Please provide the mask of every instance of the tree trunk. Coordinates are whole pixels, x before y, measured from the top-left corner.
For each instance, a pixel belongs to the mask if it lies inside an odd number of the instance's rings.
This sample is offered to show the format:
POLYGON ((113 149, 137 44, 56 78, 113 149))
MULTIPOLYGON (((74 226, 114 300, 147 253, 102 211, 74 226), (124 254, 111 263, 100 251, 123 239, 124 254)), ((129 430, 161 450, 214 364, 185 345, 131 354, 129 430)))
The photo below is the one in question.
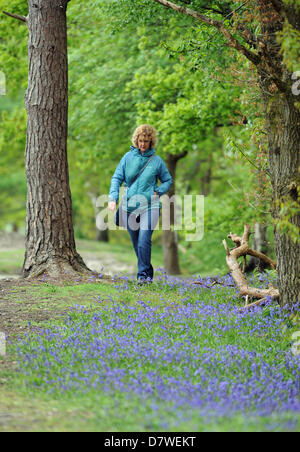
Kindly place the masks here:
POLYGON ((273 203, 272 212, 274 223, 274 234, 276 251, 280 300, 280 305, 297 303, 300 296, 300 249, 299 236, 297 242, 291 237, 291 228, 294 228, 294 235, 299 233, 300 224, 299 201, 300 173, 299 175, 300 157, 300 111, 294 104, 300 100, 293 93, 291 87, 292 74, 286 68, 283 63, 279 45, 276 40, 276 32, 283 28, 283 18, 276 14, 271 17, 268 2, 263 2, 260 11, 261 15, 262 33, 266 45, 264 51, 264 64, 258 67, 260 84, 266 119, 266 128, 268 136, 269 158, 269 165, 271 178, 273 203), (283 207, 291 212, 290 216, 284 216, 283 207))
MULTIPOLYGON (((164 261, 164 268, 167 274, 173 275, 177 275, 181 273, 179 264, 178 251, 178 240, 177 231, 175 231, 170 228, 170 230, 163 230, 162 238, 164 261)), ((186 156, 187 152, 182 153, 177 155, 168 154, 166 162, 170 173, 172 177, 173 182, 168 192, 168 195, 171 199, 175 192, 176 168, 178 160, 186 156)), ((170 203, 170 226, 174 226, 175 220, 175 214, 174 203, 170 203)), ((164 208, 163 213, 164 215, 164 208)))
POLYGON ((104 230, 98 230, 97 233, 96 237, 96 241, 103 242, 109 242, 109 238, 108 229, 104 230))
POLYGON ((65 275, 72 276, 80 272, 88 271, 82 259, 76 251, 73 228, 72 207, 68 170, 67 153, 68 84, 67 39, 66 14, 67 0, 28 0, 29 14, 27 20, 29 31, 28 51, 29 55, 29 76, 28 87, 25 98, 28 118, 26 152, 27 201, 26 250, 23 272, 24 277, 41 275, 45 273, 56 278, 65 275))
POLYGON ((208 196, 210 192, 211 188, 212 169, 213 159, 213 155, 214 154, 210 153, 207 158, 206 165, 205 173, 202 176, 200 180, 201 182, 201 192, 203 196, 208 196))
POLYGON ((265 98, 267 125, 269 144, 269 155, 273 200, 272 214, 274 222, 274 233, 277 263, 280 297, 280 305, 296 303, 299 299, 300 295, 300 245, 293 240, 289 230, 282 230, 283 223, 295 225, 299 232, 300 224, 300 217, 299 210, 288 219, 282 215, 281 210, 283 206, 287 207, 291 206, 295 207, 299 203, 298 196, 299 184, 300 146, 300 112, 295 108, 292 97, 288 93, 283 97, 279 95, 271 98, 265 98), (281 129, 281 133, 277 132, 281 129))

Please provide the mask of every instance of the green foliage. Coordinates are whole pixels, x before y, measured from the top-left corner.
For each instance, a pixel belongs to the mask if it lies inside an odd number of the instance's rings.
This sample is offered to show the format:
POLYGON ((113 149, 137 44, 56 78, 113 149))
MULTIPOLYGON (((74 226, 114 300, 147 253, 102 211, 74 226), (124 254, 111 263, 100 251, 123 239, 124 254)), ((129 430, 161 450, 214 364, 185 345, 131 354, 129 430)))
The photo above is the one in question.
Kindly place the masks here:
POLYGON ((231 86, 227 90, 201 73, 187 70, 186 64, 174 63, 164 67, 158 66, 155 72, 148 67, 145 75, 137 74, 133 83, 128 85, 130 89, 135 89, 134 93, 138 99, 137 108, 140 122, 149 122, 155 125, 160 132, 162 146, 165 152, 173 154, 192 149, 195 145, 201 147, 201 143, 208 135, 212 135, 217 124, 225 124, 229 122, 229 116, 234 114, 234 108, 233 97, 237 96, 239 90, 231 86))
MULTIPOLYGON (((283 60, 287 67, 292 73, 300 70, 300 30, 294 28, 286 19, 282 32, 278 33, 278 41, 281 45, 283 60)), ((300 11, 300 4, 299 0, 291 0, 289 1, 285 0, 285 2, 299 11, 300 11)))
POLYGON ((0 143, 0 229, 9 225, 14 228, 24 228, 26 210, 26 189, 24 156, 26 135, 26 115, 24 109, 16 108, 10 113, 3 111, 0 123, 1 124, 0 143))
POLYGON ((28 30, 24 24, 3 14, 3 10, 22 15, 27 15, 27 1, 21 0, 14 0, 10 2, 0 0, 0 70, 5 74, 6 82, 6 96, 0 96, 0 213, 0 228, 8 227, 13 228, 24 228, 25 221, 26 191, 24 155, 26 136, 26 117, 23 98, 27 80, 27 40, 28 30))
POLYGON ((274 220, 276 227, 280 230, 281 234, 285 234, 292 240, 295 245, 300 243, 299 227, 295 223, 294 219, 300 214, 299 199, 296 201, 292 201, 288 199, 284 202, 280 203, 280 208, 278 218, 274 220))
POLYGON ((26 0, 0 0, 0 71, 4 72, 6 76, 6 90, 8 98, 14 98, 19 97, 20 93, 25 91, 27 84, 27 59, 27 43, 28 29, 24 23, 9 17, 2 13, 3 10, 26 16, 28 11, 28 5, 26 0))

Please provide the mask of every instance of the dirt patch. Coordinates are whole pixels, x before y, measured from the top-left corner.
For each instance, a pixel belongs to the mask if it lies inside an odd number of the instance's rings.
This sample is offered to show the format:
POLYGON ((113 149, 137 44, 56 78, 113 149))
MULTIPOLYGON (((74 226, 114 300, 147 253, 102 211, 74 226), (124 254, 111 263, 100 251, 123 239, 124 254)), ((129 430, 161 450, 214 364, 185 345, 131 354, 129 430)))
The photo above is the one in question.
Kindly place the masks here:
POLYGON ((103 275, 101 281, 96 273, 89 277, 85 276, 80 276, 73 282, 66 278, 54 279, 47 278, 47 280, 39 278, 17 279, 5 279, 0 281, 0 332, 4 332, 8 338, 12 340, 22 335, 27 331, 31 330, 33 324, 36 326, 40 323, 57 318, 67 312, 66 308, 60 308, 55 305, 55 309, 46 303, 38 303, 30 293, 30 288, 47 285, 60 286, 68 285, 73 286, 87 283, 96 284, 115 284, 117 279, 107 275, 103 275))

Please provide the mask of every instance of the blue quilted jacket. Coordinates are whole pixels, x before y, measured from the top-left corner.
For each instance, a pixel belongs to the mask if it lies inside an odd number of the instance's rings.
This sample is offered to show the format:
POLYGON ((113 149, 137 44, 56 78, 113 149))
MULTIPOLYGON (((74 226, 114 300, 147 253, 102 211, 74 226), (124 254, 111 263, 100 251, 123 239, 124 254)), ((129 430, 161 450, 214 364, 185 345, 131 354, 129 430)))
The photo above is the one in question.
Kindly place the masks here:
POLYGON ((111 185, 109 195, 109 201, 115 200, 118 204, 119 198, 119 190, 124 181, 126 187, 124 196, 122 200, 122 209, 129 212, 137 211, 140 213, 145 209, 161 207, 161 203, 158 198, 166 193, 169 189, 172 183, 172 178, 162 158, 155 154, 155 149, 149 149, 143 153, 137 148, 131 146, 130 151, 125 154, 118 165, 111 180, 111 185), (134 178, 152 155, 156 155, 154 157, 141 174, 136 181, 132 184, 134 178), (159 197, 154 197, 155 190, 159 197), (158 186, 158 180, 162 183, 158 186), (141 198, 137 195, 143 195, 141 198))

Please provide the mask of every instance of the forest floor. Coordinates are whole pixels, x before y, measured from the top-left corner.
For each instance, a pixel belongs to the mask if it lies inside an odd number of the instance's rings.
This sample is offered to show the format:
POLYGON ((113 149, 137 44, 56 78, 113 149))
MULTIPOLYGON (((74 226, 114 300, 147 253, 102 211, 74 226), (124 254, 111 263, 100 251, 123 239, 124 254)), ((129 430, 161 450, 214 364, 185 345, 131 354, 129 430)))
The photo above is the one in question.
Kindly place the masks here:
MULTIPOLYGON (((13 233, 5 234, 0 232, 0 261, 3 256, 2 273, 0 267, 0 332, 3 331, 11 337, 23 334, 34 324, 47 321, 65 313, 69 306, 61 308, 61 303, 49 304, 49 296, 39 294, 39 287, 45 287, 45 282, 42 278, 32 279, 24 279, 20 277, 21 269, 21 264, 24 254, 24 237, 17 233, 13 233), (22 298, 22 304, 20 304, 20 298, 22 298)), ((127 262, 120 262, 117 257, 106 253, 95 253, 88 249, 80 253, 89 268, 96 272, 102 272, 109 276, 126 274, 128 276, 134 276, 135 265, 127 262)), ((57 281, 47 279, 47 285, 58 286, 69 284, 81 284, 85 282, 89 283, 89 278, 81 278, 80 282, 65 281, 61 279, 57 281)), ((101 282, 109 284, 111 281, 108 279, 101 282)), ((79 293, 77 302, 80 302, 81 295, 79 293)))
MULTIPOLYGON (((42 278, 28 279, 21 278, 21 267, 24 255, 24 237, 16 232, 7 234, 0 232, 0 333, 4 332, 9 339, 13 340, 31 330, 33 326, 38 326, 48 321, 57 319, 68 312, 69 308, 82 300, 82 293, 73 292, 71 301, 68 293, 55 298, 56 287, 63 286, 72 286, 88 284, 91 282, 89 277, 82 278, 76 282, 65 280, 47 280, 46 284, 42 278)), ((92 245, 84 241, 78 241, 82 248, 81 254, 88 267, 95 271, 107 275, 107 279, 102 279, 100 284, 110 284, 114 283, 108 278, 114 275, 126 275, 134 278, 135 267, 134 263, 120 260, 118 254, 113 255, 105 252, 98 252, 92 251, 92 245)), ((0 368, 6 367, 13 368, 16 362, 9 360, 0 363, 0 368)))
MULTIPOLYGON (((0 431, 31 431, 37 426, 42 425, 41 430, 47 430, 54 420, 54 430, 59 429, 58 424, 63 424, 67 409, 68 416, 72 412, 72 419, 77 416, 77 408, 71 411, 69 406, 63 408, 44 401, 38 397, 36 398, 19 393, 11 382, 18 373, 19 362, 10 347, 32 331, 51 323, 60 322, 74 306, 82 303, 84 298, 91 300, 99 293, 99 285, 96 281, 91 282, 88 278, 77 282, 62 280, 58 281, 50 280, 46 282, 40 279, 22 279, 11 278, 7 277, 0 281, 0 333, 5 333, 6 343, 6 355, 1 357, 1 343, 0 347, 0 431)), ((101 283, 101 293, 110 293, 110 286, 114 281, 106 278, 98 282, 101 283)))
MULTIPOLYGON (((201 278, 203 286, 191 284, 197 276, 168 277, 161 269, 162 252, 159 246, 153 248, 153 264, 157 276, 153 284, 140 287, 135 282, 136 258, 130 246, 117 243, 113 245, 78 240, 78 250, 87 263, 89 259, 101 274, 70 281, 66 279, 52 280, 48 278, 21 279, 20 274, 24 253, 22 238, 0 236, 0 273, 4 274, 0 282, 0 332, 6 335, 6 351, 0 350, 0 432, 51 431, 153 432, 158 431, 300 431, 300 414, 293 409, 298 404, 295 389, 298 380, 293 373, 296 363, 290 355, 289 337, 281 334, 282 321, 275 306, 240 316, 238 309, 243 303, 227 274, 220 277, 220 284, 214 285, 209 277, 201 278), (118 372, 125 372, 127 381, 135 380, 130 396, 117 388, 112 394, 101 387, 85 389, 87 383, 74 378, 84 372, 98 372, 97 365, 112 383, 119 385, 118 372), (140 401, 138 393, 153 375, 153 370, 158 370, 167 383, 161 399, 146 398, 140 401), (245 393, 242 398, 245 408, 227 412, 220 404, 220 413, 214 409, 222 400, 230 406, 239 400, 241 388, 245 393), (195 393, 194 381, 203 378, 203 385, 213 381, 216 386, 212 392, 195 393), (85 368, 81 346, 100 355, 89 359, 85 368), (180 378, 185 378, 188 388, 184 393, 187 410, 182 408, 180 378), (291 406, 282 411, 277 394, 285 394, 291 406), (267 410, 268 414, 262 415, 252 410, 252 400, 261 400, 261 411, 267 410), (75 390, 59 389, 61 378, 75 386, 75 390), (70 361, 70 348, 63 345, 66 338, 64 334, 72 338, 72 365, 70 361), (249 369, 257 365, 257 386, 252 384, 253 376, 249 369), (49 363, 53 372, 45 384, 46 367, 49 363), (176 407, 165 399, 166 393, 169 398, 179 397, 176 407), (42 351, 34 352, 40 340, 44 340, 42 351), (227 392, 218 392, 225 383, 230 385, 227 392), (52 357, 53 349, 62 354, 58 359, 52 357), (51 346, 51 335, 54 330, 58 335, 51 346), (94 350, 99 341, 104 345, 102 357, 101 347, 94 350), (200 374, 194 373, 198 365, 202 365, 200 374), (287 356, 289 371, 283 365, 287 356), (132 338, 122 345, 123 337, 132 338), (102 360, 108 360, 109 365, 102 366, 102 360), (65 332, 60 340, 58 331, 65 332), (92 323, 94 332, 87 330, 92 323), (85 340, 97 341, 88 345, 85 340), (275 390, 269 394, 269 386, 275 390), (257 396, 258 387, 261 394, 257 396)), ((153 379, 153 386, 159 397, 161 381, 153 379)), ((98 376, 91 373, 91 383, 98 376)))
MULTIPOLYGON (((67 313, 72 305, 82 302, 82 293, 72 293, 72 300, 68 294, 63 295, 63 289, 67 287, 71 288, 80 285, 91 284, 89 277, 75 283, 71 281, 63 280, 57 281, 49 280, 45 283, 42 279, 8 279, 1 280, 0 287, 0 332, 4 332, 9 338, 13 339, 24 334, 32 329, 32 326, 36 326, 50 320, 54 320, 67 313), (62 289, 62 295, 57 298, 57 289, 60 285, 62 289)), ((115 282, 108 279, 102 279, 101 285, 105 284, 109 285, 115 282)), ((93 283, 96 287, 98 283, 93 283)))
MULTIPOLYGON (((91 282, 89 277, 82 278, 76 282, 67 280, 46 280, 46 286, 51 290, 42 295, 39 289, 45 290, 45 282, 44 278, 28 279, 21 278, 21 268, 24 255, 24 237, 17 233, 4 234, 0 230, 0 332, 5 331, 11 338, 29 331, 32 324, 38 324, 58 317, 68 311, 69 306, 63 304, 61 299, 52 304, 50 295, 55 292, 55 286, 77 285, 91 282)), ((114 283, 109 277, 124 276, 134 279, 136 270, 136 260, 133 250, 122 247, 119 252, 107 252, 105 246, 110 244, 104 244, 100 252, 97 248, 97 242, 78 240, 76 242, 80 253, 88 267, 95 272, 101 273, 107 276, 107 280, 102 278, 101 283, 110 284, 114 283)), ((82 295, 74 293, 72 302, 80 303, 82 295)), ((154 256, 156 267, 160 264, 158 257, 154 256)), ((67 294, 64 301, 69 300, 67 294)))
MULTIPOLYGON (((10 233, 6 234, 0 231, 0 332, 3 331, 11 337, 23 334, 30 329, 32 324, 38 324, 58 317, 66 312, 69 306, 61 302, 68 300, 68 293, 64 299, 56 300, 54 304, 49 300, 54 298, 48 295, 55 292, 55 286, 77 285, 86 283, 90 284, 90 277, 82 278, 77 282, 65 280, 47 280, 46 286, 51 289, 49 293, 41 294, 39 288, 45 289, 45 282, 42 278, 26 279, 21 278, 21 270, 24 254, 24 237, 17 233, 10 233)), ((113 253, 106 251, 104 243, 104 250, 97 249, 97 242, 78 240, 76 242, 80 253, 88 267, 95 272, 101 273, 108 276, 107 280, 102 278, 101 283, 108 284, 114 283, 109 278, 115 275, 135 278, 136 267, 135 258, 133 251, 124 255, 125 248, 113 253)), ((81 302, 82 294, 73 293, 72 303, 81 302)))

